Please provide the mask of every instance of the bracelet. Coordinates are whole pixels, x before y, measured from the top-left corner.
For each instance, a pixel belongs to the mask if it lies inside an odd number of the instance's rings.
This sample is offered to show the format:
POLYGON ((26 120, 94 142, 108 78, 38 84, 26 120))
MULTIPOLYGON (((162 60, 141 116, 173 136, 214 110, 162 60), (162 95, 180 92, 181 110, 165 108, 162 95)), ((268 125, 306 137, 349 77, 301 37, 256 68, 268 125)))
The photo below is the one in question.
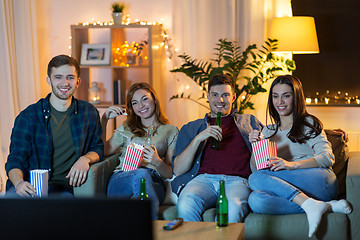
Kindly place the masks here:
POLYGON ((23 180, 21 180, 15 187, 16 190, 18 186, 23 182, 25 181, 23 180))

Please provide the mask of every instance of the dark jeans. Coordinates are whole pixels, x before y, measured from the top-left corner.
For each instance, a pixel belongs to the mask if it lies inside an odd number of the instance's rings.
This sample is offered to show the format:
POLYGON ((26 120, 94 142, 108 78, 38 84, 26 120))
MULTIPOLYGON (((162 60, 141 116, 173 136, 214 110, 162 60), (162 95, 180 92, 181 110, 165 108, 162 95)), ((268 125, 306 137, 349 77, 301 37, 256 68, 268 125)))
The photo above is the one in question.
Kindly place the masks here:
POLYGON ((158 217, 159 205, 164 201, 166 192, 165 184, 163 180, 160 176, 154 169, 146 168, 140 168, 130 171, 119 171, 113 174, 110 179, 108 184, 107 193, 107 197, 118 198, 137 198, 140 193, 140 179, 145 177, 146 181, 146 187, 148 196, 152 203, 152 216, 155 221, 158 217))

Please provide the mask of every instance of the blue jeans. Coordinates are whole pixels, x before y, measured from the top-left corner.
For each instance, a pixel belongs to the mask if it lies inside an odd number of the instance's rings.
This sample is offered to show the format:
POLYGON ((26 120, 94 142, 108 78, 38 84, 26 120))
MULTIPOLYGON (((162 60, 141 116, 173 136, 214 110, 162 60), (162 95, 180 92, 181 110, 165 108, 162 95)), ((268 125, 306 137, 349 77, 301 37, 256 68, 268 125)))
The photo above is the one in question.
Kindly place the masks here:
POLYGON ((251 191, 248 185, 248 181, 241 177, 224 175, 204 174, 200 174, 190 181, 181 192, 177 204, 178 216, 182 218, 186 221, 202 221, 202 215, 204 211, 210 208, 216 207, 216 202, 219 195, 220 184, 219 183, 220 180, 225 180, 225 191, 228 201, 229 222, 242 222, 249 211, 248 202, 248 197, 251 191))
POLYGON ((338 188, 336 176, 332 170, 327 168, 311 168, 309 169, 285 170, 277 171, 263 170, 252 173, 249 178, 249 185, 253 191, 249 197, 249 204, 252 210, 257 213, 268 214, 289 214, 304 213, 303 209, 292 201, 295 196, 301 192, 312 198, 323 201, 329 201, 337 197, 338 188))
POLYGON ((148 196, 152 203, 152 216, 153 220, 158 219, 158 215, 159 205, 164 201, 166 192, 165 184, 163 180, 160 176, 154 169, 146 168, 141 168, 126 172, 122 171, 119 171, 113 174, 110 179, 108 184, 107 193, 108 197, 117 198, 130 198, 135 199, 139 197, 140 191, 140 179, 145 177, 146 181, 146 188, 148 196))

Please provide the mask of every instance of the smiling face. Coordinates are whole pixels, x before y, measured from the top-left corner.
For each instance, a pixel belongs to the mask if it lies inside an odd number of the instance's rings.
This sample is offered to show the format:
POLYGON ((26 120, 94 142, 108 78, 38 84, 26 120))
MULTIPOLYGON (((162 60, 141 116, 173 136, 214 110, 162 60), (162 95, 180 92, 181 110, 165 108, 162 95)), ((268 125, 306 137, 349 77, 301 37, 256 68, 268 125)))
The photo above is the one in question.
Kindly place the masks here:
POLYGON ((235 100, 236 96, 232 89, 230 85, 226 84, 220 84, 222 85, 218 85, 212 86, 207 95, 211 111, 211 117, 216 117, 217 113, 221 112, 223 116, 229 115, 231 112, 232 108, 232 104, 235 100))
POLYGON ((80 80, 77 75, 76 70, 74 66, 66 65, 64 65, 57 68, 52 68, 51 76, 47 78, 47 83, 51 86, 53 95, 58 99, 61 100, 67 100, 72 97, 78 87, 80 83, 80 80))
POLYGON ((136 90, 131 100, 131 105, 134 112, 134 113, 142 119, 142 121, 146 119, 150 119, 155 117, 155 109, 156 109, 154 100, 152 97, 151 93, 143 89, 139 89, 137 90, 136 90))
POLYGON ((293 112, 293 107, 294 95, 291 87, 287 84, 281 84, 279 83, 274 86, 272 90, 272 101, 274 106, 280 117, 291 116, 293 112))

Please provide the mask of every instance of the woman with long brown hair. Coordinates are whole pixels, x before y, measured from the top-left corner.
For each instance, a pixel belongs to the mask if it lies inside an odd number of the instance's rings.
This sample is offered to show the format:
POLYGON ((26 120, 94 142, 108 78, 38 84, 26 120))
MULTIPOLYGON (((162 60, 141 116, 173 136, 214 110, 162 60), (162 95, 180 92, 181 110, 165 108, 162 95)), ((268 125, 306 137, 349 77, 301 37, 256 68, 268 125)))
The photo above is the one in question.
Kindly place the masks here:
POLYGON ((106 156, 113 154, 120 149, 120 163, 111 177, 109 181, 107 191, 108 197, 137 198, 140 192, 140 179, 145 177, 147 191, 153 207, 153 219, 157 219, 158 209, 159 205, 163 202, 166 193, 164 179, 172 177, 172 156, 174 152, 178 131, 177 127, 170 125, 168 120, 161 108, 159 101, 155 92, 151 85, 142 82, 133 84, 128 91, 126 101, 126 111, 122 108, 118 106, 113 106, 109 107, 102 117, 101 121, 103 129, 103 133, 102 138, 105 143, 104 154, 106 156), (126 151, 127 147, 134 143, 144 146, 143 155, 143 161, 140 168, 130 171, 122 171, 126 151), (110 139, 106 141, 106 130, 107 121, 121 115, 127 115, 127 119, 115 131, 110 139), (154 133, 153 138, 154 142, 154 146, 149 146, 145 144, 146 136, 148 128, 154 128, 154 133))
MULTIPOLYGON (((253 191, 249 197, 249 204, 253 212, 267 214, 285 214, 306 213, 309 225, 309 238, 314 235, 320 223, 322 216, 325 212, 338 212, 348 214, 353 210, 346 200, 332 200, 337 198, 337 179, 331 168, 334 162, 334 157, 331 146, 326 137, 320 120, 306 111, 304 94, 301 82, 295 76, 289 75, 276 77, 271 86, 268 101, 268 112, 273 123, 265 127, 262 131, 265 138, 277 143, 277 150, 278 156, 270 158, 270 169, 257 171, 250 175, 249 180, 250 187, 253 191)), ((252 131, 249 136, 250 143, 259 140, 260 131, 252 131)))

